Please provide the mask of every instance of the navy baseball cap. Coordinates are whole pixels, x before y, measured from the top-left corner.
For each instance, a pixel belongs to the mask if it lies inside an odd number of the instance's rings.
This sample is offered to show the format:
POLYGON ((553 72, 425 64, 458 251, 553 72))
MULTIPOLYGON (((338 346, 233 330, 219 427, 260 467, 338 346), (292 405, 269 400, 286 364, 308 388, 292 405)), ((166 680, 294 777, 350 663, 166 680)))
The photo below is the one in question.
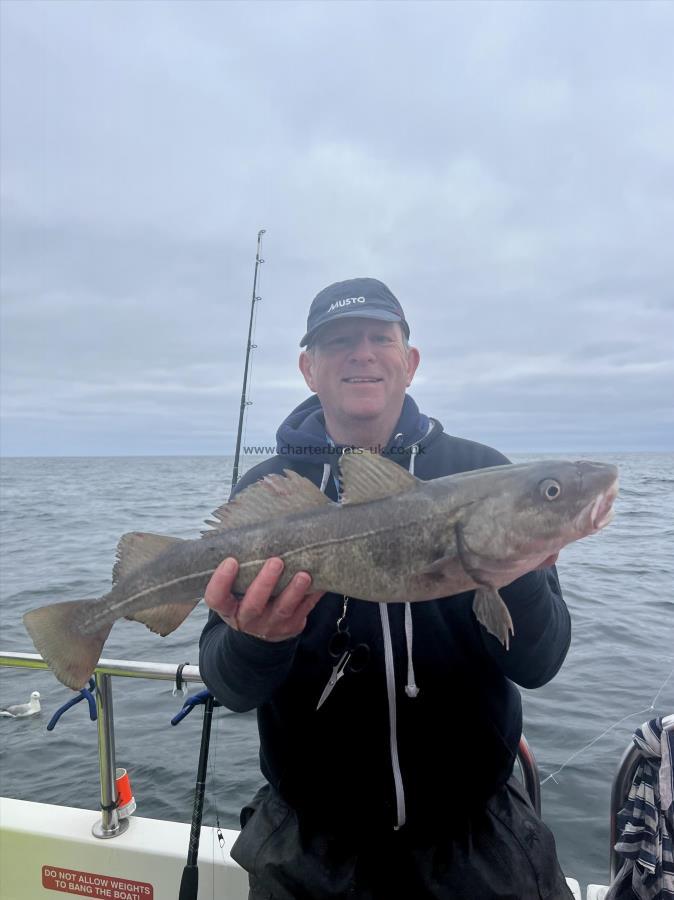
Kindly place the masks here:
POLYGON ((409 338, 409 328, 399 301, 385 284, 377 279, 362 277, 331 284, 317 294, 311 305, 307 321, 307 331, 300 343, 301 348, 312 342, 318 330, 325 325, 343 318, 367 318, 400 323, 407 338, 409 338))

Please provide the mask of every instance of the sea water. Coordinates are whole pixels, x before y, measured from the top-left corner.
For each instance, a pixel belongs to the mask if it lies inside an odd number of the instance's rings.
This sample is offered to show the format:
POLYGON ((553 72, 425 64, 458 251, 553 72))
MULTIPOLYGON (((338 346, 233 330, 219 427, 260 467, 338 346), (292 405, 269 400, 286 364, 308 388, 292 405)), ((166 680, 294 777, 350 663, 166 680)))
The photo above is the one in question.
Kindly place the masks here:
MULTIPOLYGON (((523 691, 525 732, 538 762, 542 783, 542 815, 554 833, 563 870, 583 882, 607 882, 609 798, 613 773, 635 727, 645 720, 674 711, 674 454, 577 454, 563 458, 594 458, 619 465, 621 486, 614 522, 601 533, 566 547, 557 567, 573 625, 572 645, 562 669, 551 683, 535 691, 523 691)), ((120 457, 112 458, 5 458, 1 468, 0 618, 2 650, 35 652, 20 618, 29 608, 61 600, 100 596, 108 590, 117 540, 125 531, 140 530, 195 538, 210 512, 229 495, 232 457, 120 457)), ((5 796, 96 809, 99 803, 97 733, 84 701, 68 711, 51 733, 45 729, 51 715, 73 695, 48 672, 0 668, 0 707, 26 701, 33 690, 41 691, 42 715, 20 720, 0 718, 0 793, 5 796)), ((201 729, 200 707, 175 728, 169 724, 184 698, 173 696, 171 683, 114 678, 114 704, 117 763, 129 769, 139 815, 183 821, 190 820, 201 729)), ((215 711, 203 822, 237 829, 239 810, 260 784, 256 715, 215 711)), ((135 622, 116 623, 103 653, 108 658, 198 664, 198 639, 207 615, 202 603, 176 632, 162 639, 135 622)), ((243 470, 259 460, 247 458, 243 470)))

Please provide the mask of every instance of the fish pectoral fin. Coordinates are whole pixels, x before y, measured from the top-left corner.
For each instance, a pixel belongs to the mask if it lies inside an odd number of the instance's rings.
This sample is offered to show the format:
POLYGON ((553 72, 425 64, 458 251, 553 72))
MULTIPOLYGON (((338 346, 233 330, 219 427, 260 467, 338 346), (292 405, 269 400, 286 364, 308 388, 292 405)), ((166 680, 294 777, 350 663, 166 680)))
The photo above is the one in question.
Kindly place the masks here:
POLYGON ((284 475, 271 474, 246 488, 231 501, 216 509, 212 514, 212 519, 205 521, 212 528, 202 532, 202 536, 212 536, 214 529, 227 529, 248 526, 266 522, 275 517, 311 511, 334 503, 309 480, 290 470, 284 470, 284 475))
POLYGON ((478 621, 484 626, 487 631, 501 641, 507 651, 510 643, 510 635, 514 636, 514 627, 510 613, 499 593, 497 588, 489 582, 489 576, 479 569, 480 559, 474 554, 466 543, 463 525, 458 522, 455 527, 455 532, 457 551, 462 567, 478 586, 475 592, 473 604, 473 611, 478 621))
POLYGON ((124 617, 130 620, 139 622, 145 625, 152 631, 162 636, 166 636, 175 630, 189 615, 202 598, 198 598, 189 601, 177 603, 170 603, 138 611, 124 617))
POLYGON ((456 563, 456 556, 446 556, 437 559, 420 570, 413 573, 416 578, 421 578, 430 583, 434 582, 438 583, 442 581, 446 578, 448 568, 456 563))
POLYGON ((339 461, 342 484, 342 503, 353 505, 394 496, 416 488, 421 482, 398 464, 375 453, 367 451, 344 453, 339 461))
POLYGON ((61 682, 76 691, 85 687, 98 662, 112 625, 108 623, 93 633, 83 634, 78 623, 87 617, 94 599, 58 603, 31 610, 24 615, 23 620, 37 650, 61 682))
POLYGON ((137 532, 133 532, 122 535, 118 543, 116 553, 118 557, 113 568, 112 581, 114 585, 122 578, 128 576, 143 566, 153 561, 171 546, 182 541, 182 539, 158 534, 137 532))
POLYGON ((506 650, 509 650, 510 636, 514 634, 514 627, 510 613, 497 589, 492 587, 483 586, 476 589, 473 605, 473 611, 477 619, 487 631, 501 641, 506 650))

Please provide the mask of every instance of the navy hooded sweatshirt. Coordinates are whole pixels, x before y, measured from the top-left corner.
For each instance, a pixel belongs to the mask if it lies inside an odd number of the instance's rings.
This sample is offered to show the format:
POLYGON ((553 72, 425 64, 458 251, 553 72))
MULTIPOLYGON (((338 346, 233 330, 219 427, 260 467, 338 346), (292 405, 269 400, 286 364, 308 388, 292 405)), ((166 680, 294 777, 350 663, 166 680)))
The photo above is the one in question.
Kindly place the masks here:
MULTIPOLYGON (((200 670, 205 683, 221 703, 233 711, 258 710, 261 772, 305 821, 335 831, 389 832, 403 823, 406 830, 455 829, 469 808, 477 811, 511 774, 522 728, 521 698, 516 684, 532 689, 549 681, 560 668, 570 644, 570 621, 554 568, 528 573, 500 590, 514 622, 514 636, 508 651, 478 623, 472 611, 473 591, 412 605, 411 655, 405 628, 405 603, 385 604, 388 624, 376 603, 350 598, 346 620, 354 645, 364 641, 370 648, 370 660, 364 672, 344 674, 320 710, 315 708, 335 663, 327 648, 343 608, 343 597, 327 593, 311 612, 302 635, 282 642, 268 642, 231 629, 212 611, 200 641, 200 670), (392 671, 386 672, 385 629, 391 636, 392 671), (418 695, 408 696, 410 654, 418 695)), ((489 447, 445 434, 438 421, 423 416, 409 394, 385 454, 423 480, 509 462, 504 456, 489 447)), ((341 448, 330 445, 319 400, 313 395, 290 414, 277 432, 277 455, 248 471, 237 486, 235 493, 268 474, 291 468, 323 488, 333 500, 337 497, 335 473, 341 448)))

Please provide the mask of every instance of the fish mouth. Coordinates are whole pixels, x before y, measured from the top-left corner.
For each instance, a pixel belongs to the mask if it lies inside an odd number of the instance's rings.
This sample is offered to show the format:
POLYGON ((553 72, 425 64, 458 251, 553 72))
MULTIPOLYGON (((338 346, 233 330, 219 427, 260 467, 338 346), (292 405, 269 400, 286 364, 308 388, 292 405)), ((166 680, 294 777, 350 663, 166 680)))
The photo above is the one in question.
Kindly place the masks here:
POLYGON ((613 520, 615 513, 613 507, 613 503, 618 493, 618 478, 616 478, 607 490, 601 492, 584 510, 582 516, 590 533, 596 533, 605 527, 613 520))

